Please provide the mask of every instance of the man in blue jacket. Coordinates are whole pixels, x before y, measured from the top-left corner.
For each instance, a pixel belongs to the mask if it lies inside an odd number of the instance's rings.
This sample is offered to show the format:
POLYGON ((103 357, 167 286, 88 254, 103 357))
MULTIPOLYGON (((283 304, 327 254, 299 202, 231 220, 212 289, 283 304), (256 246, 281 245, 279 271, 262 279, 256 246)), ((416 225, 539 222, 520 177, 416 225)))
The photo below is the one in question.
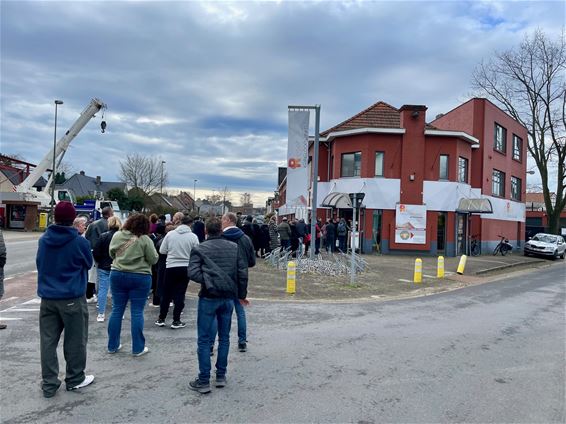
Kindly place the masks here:
POLYGON ((41 299, 39 319, 42 378, 41 386, 45 398, 53 397, 61 384, 58 378, 59 368, 57 348, 61 334, 65 330, 63 348, 66 365, 66 376, 65 381, 67 390, 75 390, 88 386, 94 379, 94 375, 85 375, 86 359, 86 349, 88 337, 88 311, 85 297, 88 272, 93 263, 90 244, 85 238, 81 237, 72 225, 77 213, 70 202, 61 202, 56 205, 54 213, 55 224, 50 225, 43 236, 39 240, 36 261, 38 273, 38 295, 41 299))

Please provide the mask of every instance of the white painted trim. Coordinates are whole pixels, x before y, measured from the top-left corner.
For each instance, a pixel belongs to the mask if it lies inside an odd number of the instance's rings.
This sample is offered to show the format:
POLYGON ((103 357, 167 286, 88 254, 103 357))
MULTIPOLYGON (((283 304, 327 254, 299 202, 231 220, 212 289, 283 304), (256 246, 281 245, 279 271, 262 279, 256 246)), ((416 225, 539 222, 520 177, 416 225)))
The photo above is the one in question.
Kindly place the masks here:
POLYGON ((403 134, 407 131, 402 128, 372 128, 366 127, 362 128, 342 131, 332 132, 325 137, 321 137, 320 140, 322 142, 330 141, 334 138, 355 135, 364 134, 368 133, 373 134, 403 134))
POLYGON ((464 132, 460 131, 453 131, 437 130, 425 129, 425 135, 435 136, 456 137, 461 138, 473 144, 479 145, 480 141, 476 138, 464 132))

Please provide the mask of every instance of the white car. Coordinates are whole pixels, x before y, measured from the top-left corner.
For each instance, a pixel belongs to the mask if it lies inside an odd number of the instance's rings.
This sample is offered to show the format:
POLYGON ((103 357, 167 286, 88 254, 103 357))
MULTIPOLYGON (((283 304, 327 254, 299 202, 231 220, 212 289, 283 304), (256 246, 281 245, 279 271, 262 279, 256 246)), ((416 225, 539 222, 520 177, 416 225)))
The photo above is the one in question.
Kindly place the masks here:
POLYGON ((538 233, 527 242, 526 243, 524 249, 524 255, 527 256, 531 254, 549 256, 554 259, 559 257, 564 260, 566 253, 566 243, 563 237, 559 235, 548 234, 544 233, 538 233))

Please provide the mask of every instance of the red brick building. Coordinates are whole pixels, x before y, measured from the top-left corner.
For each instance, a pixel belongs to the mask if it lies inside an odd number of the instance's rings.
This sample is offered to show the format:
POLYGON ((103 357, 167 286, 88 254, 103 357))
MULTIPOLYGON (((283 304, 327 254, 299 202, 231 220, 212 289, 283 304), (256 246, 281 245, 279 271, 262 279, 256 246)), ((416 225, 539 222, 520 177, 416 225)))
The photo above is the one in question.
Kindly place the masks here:
MULTIPOLYGON (((469 235, 479 236, 483 252, 492 250, 499 241, 498 234, 506 236, 514 246, 522 246, 525 229, 526 129, 486 99, 474 98, 427 124, 425 105, 406 105, 398 109, 383 102, 378 102, 356 115, 320 134, 317 216, 322 218, 335 217, 353 218, 351 209, 323 208, 328 194, 363 192, 365 196, 359 218, 363 252, 371 252, 379 242, 382 253, 419 252, 425 254, 459 255, 466 252, 469 235), (401 216, 407 214, 417 221, 401 223, 401 216), (420 222, 421 230, 415 228, 414 222, 420 222)), ((280 212, 285 213, 285 180, 279 187, 280 212)))

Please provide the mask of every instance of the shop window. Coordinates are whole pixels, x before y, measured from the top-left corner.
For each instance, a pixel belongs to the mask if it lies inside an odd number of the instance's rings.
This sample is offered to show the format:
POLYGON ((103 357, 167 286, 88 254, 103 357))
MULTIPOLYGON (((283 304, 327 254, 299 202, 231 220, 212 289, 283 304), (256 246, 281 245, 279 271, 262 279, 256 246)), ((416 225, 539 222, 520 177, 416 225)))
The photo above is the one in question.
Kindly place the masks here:
POLYGON ((519 201, 521 201, 522 182, 521 179, 513 176, 511 178, 511 199, 519 201))
POLYGON ((494 138, 494 150, 504 154, 506 153, 506 138, 507 130, 503 127, 496 123, 495 125, 494 138))
POLYGON ((468 181, 468 159, 461 157, 459 157, 458 164, 458 181, 462 183, 467 183, 468 181))
POLYGON ((361 152, 357 152, 353 153, 348 153, 342 154, 341 161, 341 177, 359 177, 361 174, 361 152))
POLYGON ((383 171, 384 167, 384 152, 376 152, 375 155, 375 176, 383 177, 384 175, 383 171))
POLYGON ((513 154, 512 158, 515 160, 520 161, 522 160, 522 148, 523 140, 519 137, 517 135, 513 134, 513 154))
POLYGON ((492 173, 492 193, 494 196, 503 197, 505 196, 505 173, 501 171, 494 169, 492 173))
POLYGON ((448 166, 449 155, 440 155, 439 162, 439 179, 442 180, 448 180, 449 177, 448 166))

